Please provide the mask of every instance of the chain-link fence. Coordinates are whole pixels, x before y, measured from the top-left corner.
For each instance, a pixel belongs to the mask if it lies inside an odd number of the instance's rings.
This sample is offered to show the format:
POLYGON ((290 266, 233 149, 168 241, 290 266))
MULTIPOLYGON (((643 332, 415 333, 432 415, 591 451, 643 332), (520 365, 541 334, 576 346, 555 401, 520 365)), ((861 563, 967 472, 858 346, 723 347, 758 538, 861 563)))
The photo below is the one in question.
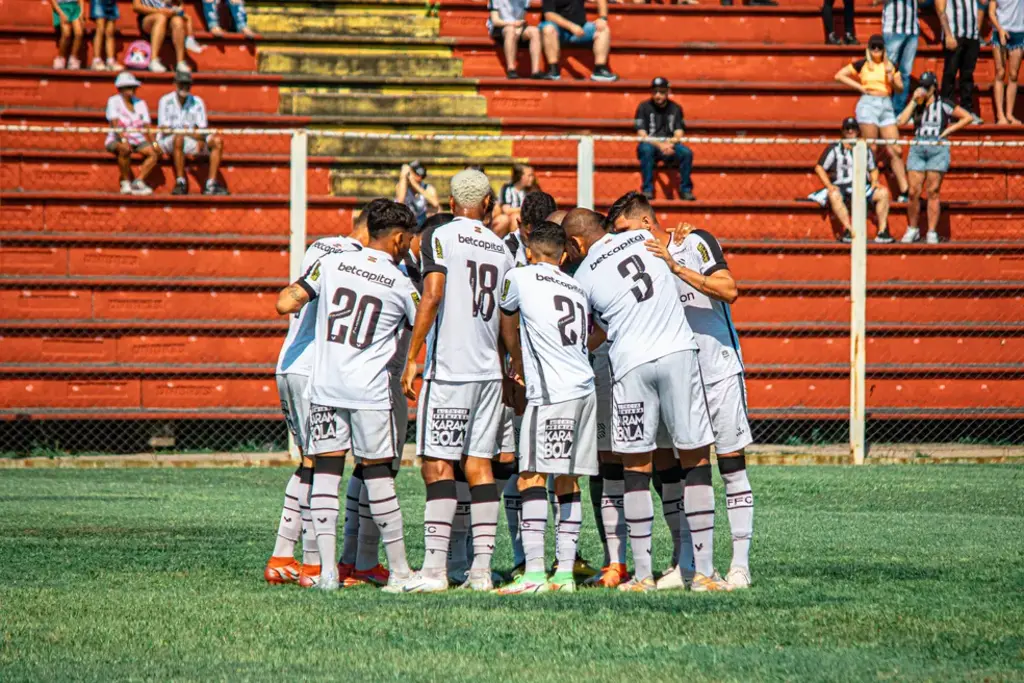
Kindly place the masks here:
MULTIPOLYGON (((175 194, 173 146, 145 178, 153 194, 120 194, 118 160, 104 146, 107 128, 0 127, 0 411, 0 453, 283 450, 287 440, 272 374, 286 324, 273 313, 275 294, 294 272, 306 244, 318 236, 348 232, 360 207, 376 196, 394 197, 402 165, 419 160, 442 210, 447 208, 448 180, 467 165, 485 169, 498 195, 518 163, 532 166, 537 184, 563 206, 590 205, 602 212, 628 190, 648 191, 664 228, 687 224, 709 231, 721 244, 741 293, 731 310, 745 358, 749 411, 758 444, 849 453, 852 424, 866 425, 869 452, 963 443, 1022 444, 1024 309, 1021 305, 1024 213, 1020 207, 1024 150, 1019 143, 957 145, 944 183, 938 244, 874 244, 866 248, 865 372, 851 384, 851 276, 858 266, 842 233, 858 219, 853 196, 813 195, 824 187, 814 168, 838 142, 830 139, 684 138, 685 152, 668 143, 619 137, 407 135, 279 130, 217 130, 224 151, 216 178, 231 194, 203 194, 211 159, 201 154, 186 165, 188 195, 175 194), (850 416, 862 380, 866 418, 850 416), (641 168, 652 168, 646 187, 641 168)), ((868 241, 875 238, 886 188, 889 232, 898 241, 907 229, 907 208, 889 168, 882 167, 877 192, 866 203, 868 241)), ((846 157, 826 162, 830 172, 848 172, 846 157)), ((138 177, 145 151, 131 156, 131 177, 138 177)), ((925 236, 928 204, 925 191, 918 225, 925 236)))

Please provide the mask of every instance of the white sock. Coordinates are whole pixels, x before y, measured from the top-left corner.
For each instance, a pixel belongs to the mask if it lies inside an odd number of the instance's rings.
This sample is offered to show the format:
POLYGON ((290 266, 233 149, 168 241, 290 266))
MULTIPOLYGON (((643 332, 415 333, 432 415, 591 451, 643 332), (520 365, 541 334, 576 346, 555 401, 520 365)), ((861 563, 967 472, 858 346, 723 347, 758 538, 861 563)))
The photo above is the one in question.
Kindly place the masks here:
POLYGON ((336 572, 336 546, 337 524, 339 507, 338 492, 345 459, 341 457, 317 458, 310 500, 310 505, 321 561, 321 574, 336 572))
POLYGON ((520 524, 522 503, 520 493, 518 489, 518 473, 508 479, 503 490, 504 504, 507 525, 512 542, 513 556, 513 566, 519 566, 525 562, 525 553, 522 540, 520 524))
POLYGON ((626 564, 626 526, 624 514, 624 490, 623 469, 621 465, 606 466, 606 475, 603 482, 603 487, 601 507, 601 518, 605 531, 608 555, 611 563, 626 564))
POLYGON ((557 571, 564 571, 573 572, 582 523, 582 511, 581 494, 577 492, 558 497, 560 518, 556 534, 556 547, 557 571))
POLYGON ((451 530, 451 537, 448 552, 448 567, 452 569, 466 569, 469 565, 469 559, 467 545, 470 529, 470 488, 468 482, 456 480, 454 485, 457 499, 451 530))
POLYGON ((472 570, 483 570, 490 571, 492 558, 495 547, 498 513, 500 503, 497 489, 494 483, 471 486, 471 505, 470 512, 473 547, 473 557, 471 565, 472 570))
POLYGON ((749 551, 753 529, 754 501, 745 465, 745 455, 718 459, 719 471, 725 483, 727 512, 732 536, 733 548, 732 567, 749 568, 749 551))
POLYGON ((624 474, 624 513, 633 555, 634 569, 633 576, 637 579, 645 579, 653 576, 652 561, 652 553, 653 501, 650 490, 651 474, 626 470, 624 474))
POLYGON ((426 499, 424 516, 425 554, 423 565, 423 572, 432 576, 444 576, 446 572, 448 550, 457 500, 455 480, 441 480, 426 486, 426 499))
POLYGON ((521 528, 524 551, 525 571, 529 573, 545 572, 544 556, 546 528, 548 513, 548 504, 546 490, 540 486, 531 486, 521 492, 522 508, 521 528))
POLYGON ((710 578, 714 572, 713 558, 714 508, 714 493, 711 480, 711 468, 709 464, 691 469, 687 474, 684 498, 684 508, 692 539, 695 571, 710 578))
POLYGON ((360 492, 358 538, 355 568, 358 571, 366 571, 376 566, 379 562, 379 547, 381 536, 370 509, 370 503, 364 470, 363 485, 360 492))
POLYGON ((293 557, 296 543, 298 541, 301 530, 301 511, 298 498, 300 483, 299 474, 297 470, 289 479, 286 488, 282 512, 273 554, 274 557, 293 557))
POLYGON ((368 493, 369 507, 375 524, 383 541, 390 571, 401 576, 409 575, 409 568, 406 557, 403 522, 400 504, 395 489, 393 474, 387 465, 374 465, 364 469, 364 479, 368 493))
POLYGON ((362 476, 362 466, 357 464, 348 482, 346 492, 344 530, 344 537, 341 558, 341 564, 355 565, 358 545, 359 515, 359 503, 361 491, 364 487, 362 476))
POLYGON ((681 531, 683 516, 683 491, 684 487, 681 478, 681 468, 674 466, 658 473, 661 480, 661 491, 663 516, 671 534, 673 545, 672 561, 673 565, 678 564, 681 551, 682 536, 681 531))
POLYGON ((310 497, 313 472, 312 468, 302 467, 300 474, 300 484, 298 496, 301 514, 302 526, 302 563, 308 565, 320 565, 319 553, 316 541, 316 535, 310 510, 310 497))

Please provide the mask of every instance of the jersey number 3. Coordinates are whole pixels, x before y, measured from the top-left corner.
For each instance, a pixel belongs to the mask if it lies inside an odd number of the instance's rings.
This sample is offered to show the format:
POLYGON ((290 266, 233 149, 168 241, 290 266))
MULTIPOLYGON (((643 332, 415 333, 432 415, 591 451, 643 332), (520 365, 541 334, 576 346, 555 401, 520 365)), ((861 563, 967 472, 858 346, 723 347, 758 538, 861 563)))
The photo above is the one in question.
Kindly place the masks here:
POLYGON ((653 282, 649 274, 646 272, 644 263, 638 255, 633 255, 620 262, 617 267, 618 271, 623 278, 630 278, 637 284, 630 289, 637 301, 642 302, 651 298, 653 294, 653 282))
POLYGON ((358 349, 366 349, 372 342, 383 307, 383 303, 379 298, 372 296, 364 296, 360 299, 355 291, 347 288, 338 288, 335 293, 332 302, 334 306, 338 306, 342 309, 328 315, 328 341, 348 345, 358 349), (343 323, 355 312, 355 317, 350 327, 343 323))
POLYGON ((474 261, 467 261, 467 266, 470 272, 469 277, 472 294, 472 317, 479 317, 488 322, 493 316, 496 306, 496 291, 498 284, 498 268, 490 263, 478 264, 474 261))

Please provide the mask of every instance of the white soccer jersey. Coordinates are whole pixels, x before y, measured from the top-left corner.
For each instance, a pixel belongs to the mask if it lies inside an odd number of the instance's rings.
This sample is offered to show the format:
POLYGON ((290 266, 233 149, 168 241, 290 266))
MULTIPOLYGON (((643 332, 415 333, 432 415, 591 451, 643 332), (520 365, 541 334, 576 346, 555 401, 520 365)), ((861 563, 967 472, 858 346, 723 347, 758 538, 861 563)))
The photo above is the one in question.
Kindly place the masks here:
POLYGON ((419 297, 411 282, 394 264, 387 254, 370 248, 359 251, 324 255, 298 282, 316 302, 316 320, 312 373, 307 391, 310 403, 349 409, 389 410, 391 406, 387 365, 394 354, 399 333, 414 320, 419 297))
MULTIPOLYGON (((315 307, 308 305, 290 317, 288 331, 280 351, 275 374, 298 374, 307 376, 311 373, 313 361, 313 344, 316 316, 315 307)), ((363 246, 356 240, 343 236, 319 238, 305 251, 300 271, 305 275, 320 258, 328 254, 359 250, 363 246)))
POLYGON ((528 401, 544 405, 559 403, 585 396, 594 390, 594 374, 589 364, 587 342, 589 330, 590 312, 586 296, 575 280, 551 264, 534 264, 510 270, 504 279, 500 307, 507 314, 520 313, 520 336, 526 385, 526 397, 528 401))
POLYGON ((506 246, 512 255, 513 255, 515 266, 523 266, 527 264, 524 244, 521 231, 517 230, 508 234, 504 240, 506 246))
POLYGON ((619 378, 641 364, 684 350, 697 350, 697 346, 678 295, 678 280, 666 263, 645 249, 644 242, 654 238, 650 231, 642 230, 608 235, 593 245, 574 275, 587 295, 596 319, 606 327, 611 345, 608 353, 614 378, 619 378))
MULTIPOLYGON (((737 331, 732 321, 729 304, 710 298, 679 279, 679 295, 684 305, 686 317, 694 334, 700 351, 698 357, 704 383, 708 384, 744 371, 737 331)), ((718 241, 706 230, 695 230, 686 237, 681 245, 669 244, 669 251, 678 264, 705 275, 729 268, 718 241)))
POLYGON ((434 271, 446 274, 444 297, 428 339, 424 379, 451 382, 470 382, 502 379, 502 373, 497 351, 499 321, 498 306, 499 291, 506 273, 513 265, 513 261, 501 239, 477 220, 460 217, 422 236, 421 260, 424 278, 434 271))

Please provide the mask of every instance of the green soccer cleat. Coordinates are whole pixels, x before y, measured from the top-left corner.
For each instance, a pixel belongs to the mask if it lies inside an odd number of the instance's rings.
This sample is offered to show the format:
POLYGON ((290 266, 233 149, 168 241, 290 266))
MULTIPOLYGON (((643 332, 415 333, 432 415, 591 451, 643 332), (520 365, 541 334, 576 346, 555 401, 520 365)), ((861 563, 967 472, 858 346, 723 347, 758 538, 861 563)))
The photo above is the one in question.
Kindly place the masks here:
POLYGON ((575 592, 576 588, 575 578, 572 572, 557 572, 548 582, 549 592, 575 592))
POLYGON ((548 592, 549 588, 546 576, 541 572, 536 573, 524 573, 510 583, 495 590, 495 593, 502 595, 511 595, 532 594, 548 592))

